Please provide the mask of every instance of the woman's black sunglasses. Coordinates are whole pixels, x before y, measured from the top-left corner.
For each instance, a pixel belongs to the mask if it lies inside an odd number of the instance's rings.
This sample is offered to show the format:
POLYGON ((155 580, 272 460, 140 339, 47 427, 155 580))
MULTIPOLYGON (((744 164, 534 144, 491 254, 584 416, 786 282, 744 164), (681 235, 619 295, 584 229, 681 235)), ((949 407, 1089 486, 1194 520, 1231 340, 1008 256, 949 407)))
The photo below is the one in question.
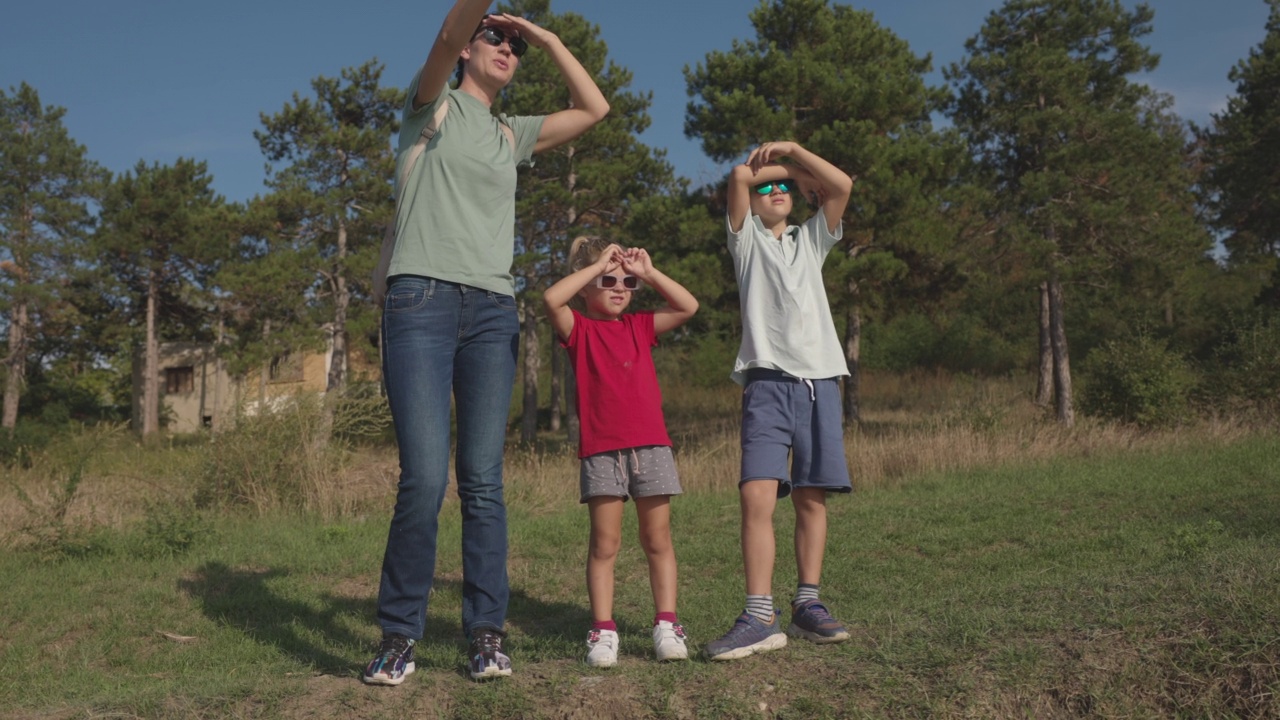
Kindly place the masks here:
POLYGON ((528 49, 528 42, 517 35, 508 35, 501 30, 491 26, 486 26, 477 33, 477 37, 493 47, 500 47, 504 41, 508 42, 512 54, 518 57, 522 57, 528 49))

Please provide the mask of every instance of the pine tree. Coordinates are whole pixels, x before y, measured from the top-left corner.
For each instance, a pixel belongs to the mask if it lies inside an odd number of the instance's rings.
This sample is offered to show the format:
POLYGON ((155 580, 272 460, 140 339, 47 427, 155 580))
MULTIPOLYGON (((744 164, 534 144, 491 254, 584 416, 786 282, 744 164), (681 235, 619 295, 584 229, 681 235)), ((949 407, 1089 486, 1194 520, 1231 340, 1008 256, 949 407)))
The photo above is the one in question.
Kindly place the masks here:
POLYGON ((1208 238, 1195 221, 1181 125, 1168 111, 1169 101, 1129 77, 1155 68, 1159 58, 1139 40, 1151 31, 1152 10, 1142 3, 1127 11, 1117 0, 1011 0, 989 15, 978 35, 966 42, 966 57, 945 72, 959 90, 949 113, 975 158, 975 177, 990 189, 991 214, 1005 253, 1018 253, 1040 272, 1033 281, 1041 299, 1042 392, 1048 392, 1047 372, 1053 376, 1051 386, 1059 422, 1070 426, 1074 419, 1065 301, 1067 285, 1088 283, 1115 287, 1143 265, 1153 270, 1148 282, 1169 287, 1178 269, 1197 261, 1209 248, 1208 238))
POLYGON ((7 354, 3 357, 4 383, 0 425, 11 437, 17 422, 21 396, 36 337, 42 331, 41 315, 56 314, 70 266, 82 252, 84 238, 92 220, 87 206, 102 171, 86 157, 86 149, 71 138, 62 123, 64 108, 42 105, 37 90, 24 83, 6 93, 0 90, 0 308, 7 320, 7 354))
POLYGON ((1238 273, 1257 278, 1256 303, 1271 308, 1280 308, 1280 0, 1266 0, 1270 8, 1264 40, 1230 71, 1229 78, 1236 86, 1236 94, 1229 99, 1226 110, 1212 116, 1210 126, 1198 130, 1207 172, 1203 182, 1211 224, 1224 234, 1229 263, 1238 273))
POLYGON ((160 429, 159 345, 162 340, 208 341, 211 337, 209 319, 211 279, 231 247, 234 230, 230 207, 212 189, 212 179, 204 162, 180 158, 172 165, 138 163, 133 170, 113 179, 103 192, 100 214, 101 224, 93 240, 99 262, 97 280, 124 323, 143 338, 143 394, 140 418, 133 418, 143 437, 153 437, 160 429))
POLYGON ((349 326, 354 322, 364 329, 371 327, 376 314, 370 303, 352 304, 353 297, 365 296, 384 228, 392 210, 394 162, 390 139, 397 130, 405 91, 380 87, 383 65, 372 60, 358 67, 343 69, 340 78, 317 77, 311 84, 316 98, 302 98, 296 93, 278 114, 260 116, 264 129, 254 133, 269 163, 267 184, 274 192, 263 201, 273 204, 283 225, 282 235, 289 238, 301 257, 313 259, 311 292, 328 313, 327 333, 331 350, 327 391, 341 390, 347 383, 349 326))
MULTIPOLYGON (((258 406, 265 402, 265 384, 271 362, 289 354, 323 349, 323 309, 310 301, 310 292, 315 282, 314 268, 319 265, 318 250, 312 245, 295 243, 291 231, 297 226, 282 219, 274 198, 254 197, 240 215, 240 232, 230 255, 213 280, 219 332, 215 332, 219 358, 232 376, 244 378, 253 369, 259 370, 258 406)), ((213 431, 220 430, 220 419, 215 416, 213 431)))

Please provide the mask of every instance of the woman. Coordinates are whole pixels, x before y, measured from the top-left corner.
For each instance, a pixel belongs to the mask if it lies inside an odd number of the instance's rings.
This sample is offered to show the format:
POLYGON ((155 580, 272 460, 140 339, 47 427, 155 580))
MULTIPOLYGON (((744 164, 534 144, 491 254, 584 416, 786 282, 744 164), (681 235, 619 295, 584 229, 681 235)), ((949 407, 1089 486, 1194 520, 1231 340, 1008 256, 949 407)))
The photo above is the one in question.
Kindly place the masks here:
POLYGON ((396 685, 414 670, 414 644, 421 639, 434 571, 438 516, 448 483, 450 439, 450 394, 455 399, 457 428, 456 471, 462 516, 462 626, 470 641, 469 671, 474 680, 511 674, 511 663, 501 647, 509 592, 506 568, 507 528, 502 479, 504 438, 517 357, 518 325, 512 276, 516 165, 577 137, 608 114, 608 103, 586 70, 554 34, 518 16, 484 14, 491 0, 458 0, 445 19, 425 63, 413 81, 403 113, 398 160, 400 165, 442 103, 449 106, 443 123, 398 190, 395 250, 390 263, 383 317, 384 376, 399 447, 401 477, 382 568, 377 614, 384 640, 363 674, 366 683, 396 685), (565 80, 572 102, 569 109, 544 116, 493 117, 490 108, 530 48, 548 53, 565 80), (446 84, 455 67, 460 81, 455 89, 446 84))

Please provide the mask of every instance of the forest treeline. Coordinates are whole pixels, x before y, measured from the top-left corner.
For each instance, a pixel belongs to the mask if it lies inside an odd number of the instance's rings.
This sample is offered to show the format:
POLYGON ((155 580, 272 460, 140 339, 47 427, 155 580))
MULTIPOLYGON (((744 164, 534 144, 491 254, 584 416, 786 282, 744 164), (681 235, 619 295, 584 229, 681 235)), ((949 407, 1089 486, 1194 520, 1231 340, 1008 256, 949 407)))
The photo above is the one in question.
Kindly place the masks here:
MULTIPOLYGON (((1010 0, 989 15, 936 86, 925 81, 934 65, 866 11, 827 0, 764 0, 748 12, 755 34, 686 68, 685 131, 713 161, 735 161, 762 140, 794 139, 857 177, 840 244, 826 263, 827 286, 851 373, 844 390, 847 418, 858 422, 860 370, 931 368, 975 374, 1032 373, 1039 381, 1034 400, 1068 426, 1079 409, 1133 422, 1169 422, 1197 409, 1274 412, 1280 391, 1280 0, 1270 0, 1266 34, 1229 72, 1235 93, 1204 128, 1176 116, 1171 99, 1140 81, 1160 60, 1145 41, 1159 19, 1150 5, 1104 0, 1010 0)), ((368 282, 393 201, 393 146, 405 90, 385 85, 382 65, 373 60, 325 78, 262 113, 257 139, 267 166, 265 194, 231 203, 213 191, 213 178, 199 157, 106 172, 63 126, 64 108, 43 105, 37 89, 24 83, 0 92, 0 380, 0 444, 7 448, 76 422, 117 421, 130 416, 133 358, 139 357, 145 389, 134 424, 145 436, 159 432, 164 411, 155 348, 168 341, 209 343, 232 375, 244 375, 290 352, 330 352, 328 391, 348 388, 357 355, 376 368, 378 314, 368 282)), ((539 296, 562 273, 572 237, 590 233, 642 248, 699 298, 702 310, 670 343, 688 355, 686 383, 725 383, 737 340, 738 293, 724 242, 723 185, 695 187, 675 173, 664 151, 643 144, 652 94, 634 90, 630 70, 613 62, 596 26, 576 13, 553 13, 549 0, 512 0, 499 9, 526 16, 557 33, 595 76, 613 111, 581 139, 539 158, 518 183, 515 269, 523 332, 520 434, 528 440, 544 424, 566 418, 564 363, 541 316, 539 296)), ((569 101, 550 60, 532 52, 494 109, 511 114, 536 114, 569 101)))

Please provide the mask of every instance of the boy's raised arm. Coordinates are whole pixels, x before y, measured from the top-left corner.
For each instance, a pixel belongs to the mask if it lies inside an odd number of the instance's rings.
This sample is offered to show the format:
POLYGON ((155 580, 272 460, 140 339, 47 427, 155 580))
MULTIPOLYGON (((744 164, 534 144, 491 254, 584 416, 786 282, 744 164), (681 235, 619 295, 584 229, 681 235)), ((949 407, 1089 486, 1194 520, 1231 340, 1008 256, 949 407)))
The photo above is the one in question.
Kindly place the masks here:
MULTIPOLYGON (((809 172, 815 184, 813 190, 817 193, 829 231, 834 232, 840 224, 853 188, 853 178, 826 160, 793 141, 766 142, 754 149, 748 157, 746 165, 757 172, 769 167, 780 158, 787 157, 809 172)), ((770 178, 757 181, 762 182, 770 178)))

